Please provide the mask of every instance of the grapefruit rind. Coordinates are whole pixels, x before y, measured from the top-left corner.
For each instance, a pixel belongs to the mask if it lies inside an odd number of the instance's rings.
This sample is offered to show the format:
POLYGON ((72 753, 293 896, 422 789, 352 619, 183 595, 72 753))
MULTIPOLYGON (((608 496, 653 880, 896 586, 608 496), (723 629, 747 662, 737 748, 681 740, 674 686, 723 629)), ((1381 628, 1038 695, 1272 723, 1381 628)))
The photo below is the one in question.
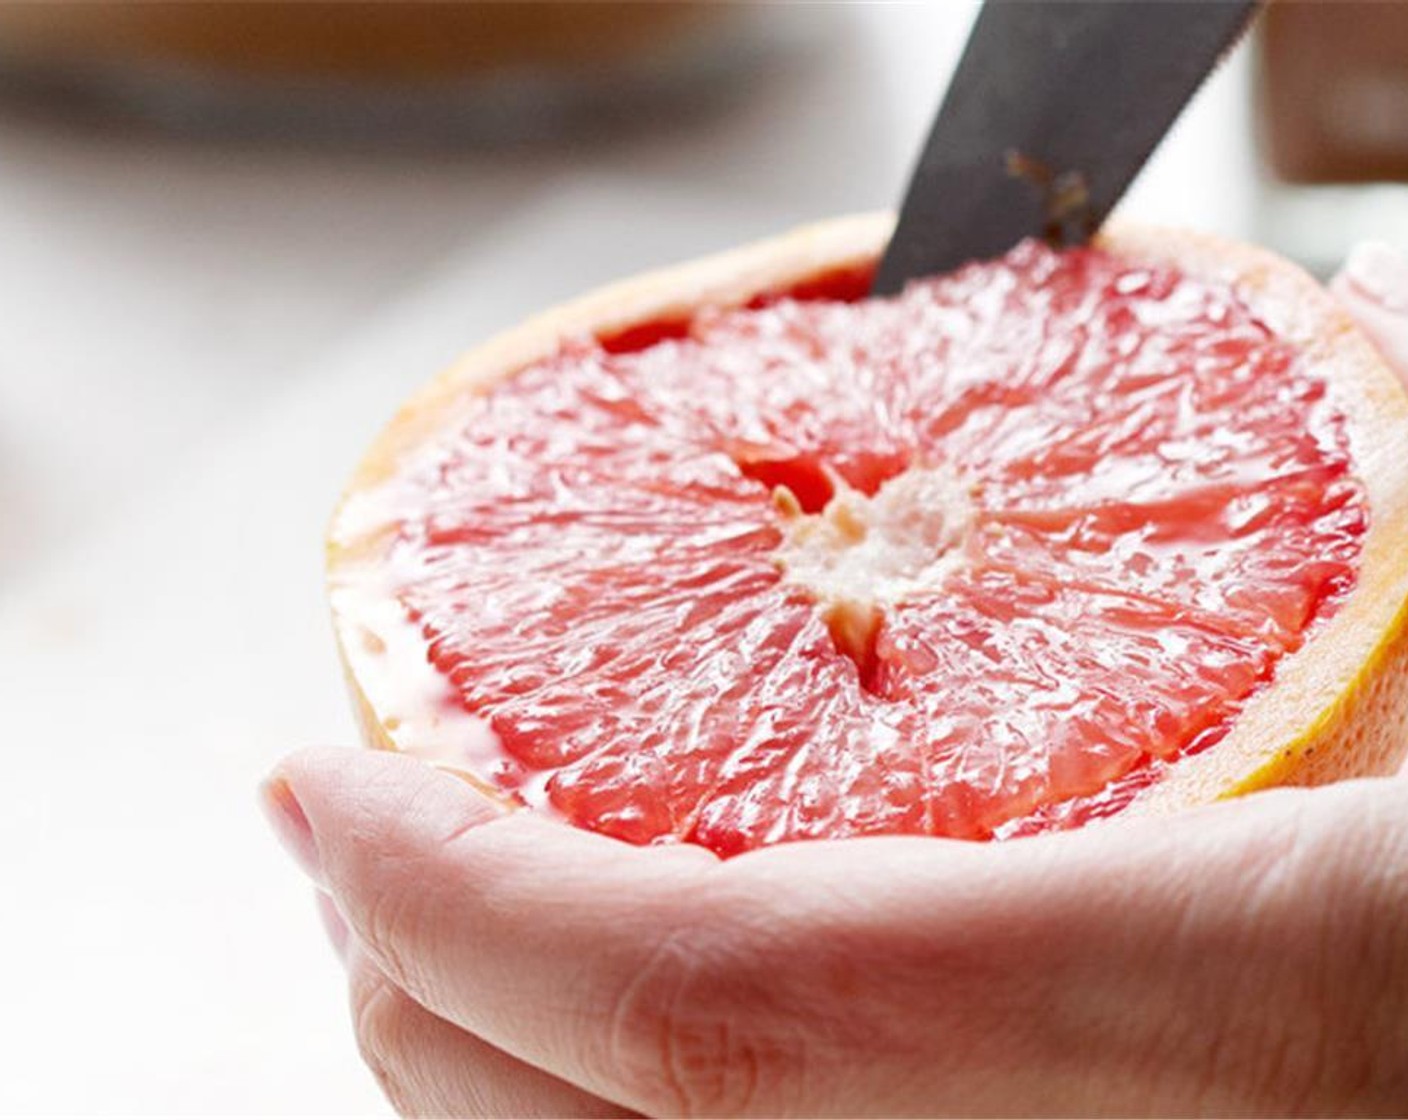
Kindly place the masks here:
POLYGON ((1303 350, 1326 381, 1331 402, 1344 413, 1353 461, 1371 512, 1355 589, 1301 650, 1279 663, 1274 684, 1249 701, 1225 740, 1214 749, 1183 761, 1131 806, 1131 811, 1160 812, 1278 785, 1318 784, 1347 777, 1385 774, 1398 768, 1408 747, 1408 454, 1408 400, 1401 384, 1341 307, 1308 274, 1266 251, 1197 234, 1119 226, 1103 239, 1104 247, 1122 258, 1173 265, 1195 278, 1227 284, 1279 336, 1303 350))
MULTIPOLYGON (((1302 648, 1281 660, 1273 684, 1250 699, 1225 738, 1209 751, 1177 761, 1161 781, 1139 794, 1124 813, 1163 814, 1276 785, 1306 785, 1391 772, 1401 764, 1408 740, 1408 395, 1349 317, 1313 279, 1271 253, 1210 236, 1117 223, 1102 233, 1097 246, 1130 263, 1172 265, 1193 279, 1228 285, 1276 334, 1307 352, 1346 421, 1351 451, 1371 512, 1356 584, 1335 613, 1302 648)), ((380 566, 394 531, 395 513, 380 502, 380 485, 397 475, 440 432, 460 420, 487 387, 554 352, 563 339, 589 334, 604 338, 646 323, 685 318, 701 307, 742 305, 760 293, 786 289, 836 270, 867 267, 879 256, 893 225, 889 214, 840 218, 741 248, 620 282, 536 316, 471 351, 408 401, 361 460, 331 522, 327 543, 328 583, 338 647, 366 745, 454 763, 463 772, 465 756, 484 758, 486 773, 464 775, 504 805, 515 805, 486 774, 494 746, 486 722, 446 701, 446 684, 424 657, 424 641, 409 620, 397 615, 380 566)))

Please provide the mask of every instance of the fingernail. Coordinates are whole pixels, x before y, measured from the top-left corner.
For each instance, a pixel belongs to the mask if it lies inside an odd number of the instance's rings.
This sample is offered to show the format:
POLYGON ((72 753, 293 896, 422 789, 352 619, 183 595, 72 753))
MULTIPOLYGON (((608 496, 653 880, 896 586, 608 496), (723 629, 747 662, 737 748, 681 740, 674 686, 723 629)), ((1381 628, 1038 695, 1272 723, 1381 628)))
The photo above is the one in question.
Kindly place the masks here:
POLYGON ((347 953, 347 947, 350 934, 348 926, 336 908, 331 896, 319 890, 316 895, 319 912, 326 932, 339 958, 345 962, 347 953))
POLYGON ((271 777, 261 785, 261 803, 277 837, 302 870, 316 882, 321 882, 322 870, 317 847, 311 826, 289 783, 281 777, 271 777))

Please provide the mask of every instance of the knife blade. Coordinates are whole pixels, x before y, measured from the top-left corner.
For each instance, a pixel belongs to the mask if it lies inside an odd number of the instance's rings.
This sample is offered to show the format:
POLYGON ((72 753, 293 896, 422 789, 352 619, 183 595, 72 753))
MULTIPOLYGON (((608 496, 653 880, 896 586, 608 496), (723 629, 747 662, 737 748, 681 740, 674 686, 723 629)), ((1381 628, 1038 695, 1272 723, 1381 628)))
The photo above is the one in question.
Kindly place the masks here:
POLYGON ((1229 50, 1255 14, 1256 0, 1133 3, 1108 0, 989 0, 980 12, 911 179, 893 236, 876 274, 874 293, 895 294, 911 278, 948 271, 970 261, 999 255, 1027 236, 1041 235, 1056 244, 1080 244, 1094 233, 1218 59, 1229 50))

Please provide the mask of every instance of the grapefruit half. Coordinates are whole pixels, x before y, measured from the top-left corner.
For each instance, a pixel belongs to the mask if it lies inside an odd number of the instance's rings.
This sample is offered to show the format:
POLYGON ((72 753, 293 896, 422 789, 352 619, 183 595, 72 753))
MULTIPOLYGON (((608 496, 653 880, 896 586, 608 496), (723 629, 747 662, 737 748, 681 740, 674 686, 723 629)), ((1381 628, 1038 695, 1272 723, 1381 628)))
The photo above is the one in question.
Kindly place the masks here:
POLYGON ((993 839, 1079 825, 1118 813, 1161 813, 1267 786, 1387 772, 1408 744, 1408 402, 1396 379, 1322 288, 1288 263, 1254 248, 1172 230, 1117 227, 1089 249, 1056 251, 1034 242, 880 301, 864 295, 890 219, 846 218, 613 286, 540 316, 476 349, 407 404, 361 462, 329 529, 328 582, 339 645, 367 742, 452 764, 498 797, 637 843, 690 840, 727 854, 785 840, 896 832, 993 839))

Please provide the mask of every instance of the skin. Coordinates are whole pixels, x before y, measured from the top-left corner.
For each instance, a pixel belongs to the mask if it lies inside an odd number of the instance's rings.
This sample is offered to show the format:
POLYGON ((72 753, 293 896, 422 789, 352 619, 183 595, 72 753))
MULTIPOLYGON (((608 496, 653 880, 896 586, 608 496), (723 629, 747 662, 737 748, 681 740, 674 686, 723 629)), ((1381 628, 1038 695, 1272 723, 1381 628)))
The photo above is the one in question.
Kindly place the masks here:
MULTIPOLYGON (((287 758, 264 783, 264 802, 276 830, 316 887, 326 925, 349 970, 353 1017, 362 1053, 395 1107, 404 1114, 469 1116, 1071 1114, 1404 1115, 1408 1099, 1408 777, 1359 780, 1313 790, 1274 790, 1162 820, 1117 820, 1081 831, 992 846, 911 837, 786 845, 723 862, 693 846, 636 848, 525 813, 505 814, 457 776, 392 753, 310 750, 287 758)), ((1332 288, 1408 381, 1408 262, 1382 249, 1360 248, 1332 288)))

